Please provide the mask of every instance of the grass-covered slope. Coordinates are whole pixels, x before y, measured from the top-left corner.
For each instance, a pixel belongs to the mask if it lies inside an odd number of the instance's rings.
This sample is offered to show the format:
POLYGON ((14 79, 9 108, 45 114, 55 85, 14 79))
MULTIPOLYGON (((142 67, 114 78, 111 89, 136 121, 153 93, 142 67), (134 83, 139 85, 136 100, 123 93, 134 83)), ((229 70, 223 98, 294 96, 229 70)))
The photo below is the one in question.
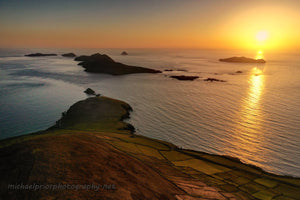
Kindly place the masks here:
POLYGON ((243 164, 236 159, 193 151, 179 149, 174 145, 170 143, 132 134, 130 130, 123 129, 129 125, 121 120, 129 116, 130 106, 124 102, 104 97, 93 97, 74 104, 54 126, 48 130, 25 136, 0 141, 0 171, 1 175, 0 188, 0 199, 279 199, 299 199, 300 180, 296 178, 273 175, 265 172, 258 168, 243 164), (84 190, 65 189, 57 190, 16 190, 8 189, 8 184, 31 184, 77 184, 114 185, 116 189, 84 190))

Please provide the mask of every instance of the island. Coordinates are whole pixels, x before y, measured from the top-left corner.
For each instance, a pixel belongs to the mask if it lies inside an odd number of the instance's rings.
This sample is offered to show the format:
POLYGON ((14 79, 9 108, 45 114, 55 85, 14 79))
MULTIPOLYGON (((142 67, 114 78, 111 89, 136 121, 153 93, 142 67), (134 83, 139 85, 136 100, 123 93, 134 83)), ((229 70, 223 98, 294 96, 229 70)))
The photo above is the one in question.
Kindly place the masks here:
POLYGON ((192 81, 199 78, 199 76, 190 76, 180 75, 176 76, 178 75, 174 75, 169 77, 179 80, 191 80, 192 81))
POLYGON ((32 54, 28 54, 24 56, 31 57, 36 57, 51 56, 57 56, 57 54, 49 53, 50 54, 38 53, 34 53, 32 54))
POLYGON ((161 71, 148 68, 140 67, 136 66, 132 66, 116 62, 106 54, 101 54, 97 53, 90 56, 80 56, 75 58, 75 61, 82 61, 77 65, 81 65, 84 68, 86 72, 98 73, 102 73, 114 75, 120 75, 138 73, 161 73, 161 71))
POLYGON ((73 53, 66 53, 61 55, 64 57, 75 57, 77 56, 73 53))
POLYGON ((291 200, 299 199, 300 193, 300 179, 287 176, 280 176, 266 172, 257 167, 243 163, 235 158, 190 150, 180 148, 168 142, 137 135, 128 129, 129 124, 123 120, 128 118, 132 109, 130 105, 125 102, 102 96, 89 98, 80 101, 71 106, 53 126, 46 130, 0 141, 0 173, 1 177, 0 184, 0 199, 88 199, 114 199, 118 200, 129 199, 137 200, 142 199, 152 199, 156 200, 167 199, 176 200, 219 199, 223 200, 244 199, 260 199, 291 200))
POLYGON ((263 63, 267 62, 263 59, 255 59, 244 57, 231 57, 229 58, 219 59, 219 61, 224 62, 242 63, 263 63))
POLYGON ((123 55, 127 55, 129 54, 125 51, 124 51, 120 54, 123 55))

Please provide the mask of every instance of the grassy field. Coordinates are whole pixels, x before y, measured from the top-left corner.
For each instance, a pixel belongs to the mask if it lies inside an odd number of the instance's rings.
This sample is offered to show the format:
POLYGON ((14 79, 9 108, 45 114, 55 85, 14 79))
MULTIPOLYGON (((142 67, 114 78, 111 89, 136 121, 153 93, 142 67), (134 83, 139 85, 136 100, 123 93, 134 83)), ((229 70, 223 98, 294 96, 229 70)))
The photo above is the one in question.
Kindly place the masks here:
POLYGON ((51 129, 15 138, 0 141, 0 169, 1 176, 0 187, 0 199, 233 199, 300 199, 300 179, 284 176, 280 176, 268 173, 254 166, 243 164, 237 159, 177 148, 176 146, 167 142, 153 139, 133 134, 129 125, 122 120, 129 116, 131 107, 124 102, 105 97, 94 97, 75 103, 51 129), (103 188, 98 191, 88 190, 12 190, 8 188, 9 184, 77 184, 114 185, 115 189, 107 189, 103 188))

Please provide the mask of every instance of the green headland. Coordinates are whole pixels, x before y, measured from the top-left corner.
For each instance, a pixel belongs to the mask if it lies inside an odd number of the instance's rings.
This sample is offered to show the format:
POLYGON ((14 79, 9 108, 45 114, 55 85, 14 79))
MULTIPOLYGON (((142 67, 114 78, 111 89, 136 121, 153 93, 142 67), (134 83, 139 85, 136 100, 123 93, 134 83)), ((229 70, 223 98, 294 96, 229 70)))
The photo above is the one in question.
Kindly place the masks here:
POLYGON ((268 173, 257 167, 241 163, 238 159, 189 150, 181 149, 170 143, 137 135, 133 133, 134 128, 122 120, 128 117, 131 108, 127 103, 106 97, 93 97, 76 103, 58 120, 54 126, 44 131, 0 141, 0 171, 1 175, 0 188, 0 199, 128 199, 186 199, 190 200, 205 199, 250 199, 283 200, 300 199, 300 179, 287 176, 281 176, 268 173), (16 184, 31 185, 85 184, 104 185, 114 185, 110 188, 105 187, 99 190, 51 189, 19 189, 8 187, 16 184))

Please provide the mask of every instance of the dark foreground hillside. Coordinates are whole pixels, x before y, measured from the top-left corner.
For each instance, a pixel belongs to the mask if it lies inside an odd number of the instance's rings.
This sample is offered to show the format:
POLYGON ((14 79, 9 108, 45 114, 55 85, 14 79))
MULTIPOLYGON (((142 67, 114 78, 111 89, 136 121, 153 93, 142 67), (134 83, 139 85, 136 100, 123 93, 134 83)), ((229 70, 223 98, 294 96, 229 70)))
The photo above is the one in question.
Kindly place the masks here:
POLYGON ((132 130, 128 129, 129 125, 121 120, 129 116, 130 106, 124 102, 104 97, 94 97, 76 103, 66 113, 61 120, 57 121, 56 125, 48 130, 25 136, 0 141, 0 170, 1 175, 0 188, 0 199, 150 199, 284 199, 300 199, 300 180, 295 178, 274 175, 267 173, 256 167, 246 165, 233 158, 180 149, 169 143, 132 134, 132 130))

